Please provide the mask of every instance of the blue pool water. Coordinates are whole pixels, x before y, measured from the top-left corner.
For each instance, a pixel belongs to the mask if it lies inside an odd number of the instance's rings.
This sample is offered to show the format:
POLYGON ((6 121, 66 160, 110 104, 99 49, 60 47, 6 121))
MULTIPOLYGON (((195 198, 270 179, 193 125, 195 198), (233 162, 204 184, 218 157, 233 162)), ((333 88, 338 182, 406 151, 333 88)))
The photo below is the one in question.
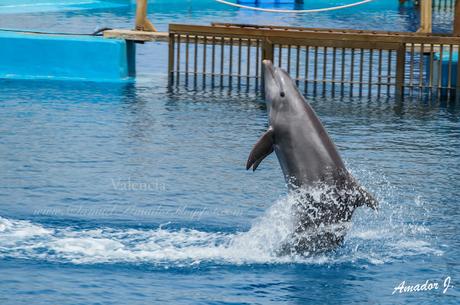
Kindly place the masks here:
POLYGON ((54 12, 70 11, 92 9, 101 9, 105 10, 114 8, 125 7, 129 5, 131 1, 115 0, 110 1, 98 0, 56 0, 58 1, 50 0, 17 0, 13 1, 9 0, 2 0, 0 3, 0 14, 14 14, 54 12))
MULTIPOLYGON (((208 24, 212 21, 288 25, 312 27, 352 28, 403 31, 407 30, 414 31, 419 27, 418 12, 412 9, 410 4, 399 6, 395 0, 376 0, 370 3, 342 10, 308 14, 276 14, 244 10, 224 5, 211 0, 157 0, 150 2, 149 15, 159 30, 166 30, 169 23, 185 23, 208 24)), ((20 28, 25 29, 88 33, 99 27, 105 26, 114 27, 131 28, 135 12, 135 7, 129 4, 130 0, 62 0, 58 1, 48 0, 24 0, 17 6, 17 1, 9 0, 2 0, 0 4, 1 27, 20 28)), ((433 11, 433 26, 435 32, 450 32, 452 23, 452 10, 433 11)), ((357 2, 352 0, 322 0, 318 1, 304 1, 305 5, 296 7, 300 9, 323 8, 357 2)), ((294 8, 292 4, 281 4, 274 6, 281 9, 289 9, 294 8)), ((262 3, 261 7, 274 7, 262 3)))
MULTIPOLYGON (((339 304, 360 303, 383 304, 457 304, 460 296, 458 288, 460 251, 458 207, 460 195, 460 105, 413 98, 402 102, 387 98, 376 99, 308 97, 333 138, 350 170, 379 199, 381 207, 378 214, 362 208, 354 216, 353 225, 342 247, 333 252, 308 258, 275 256, 275 249, 289 228, 289 207, 293 199, 288 197, 277 159, 270 155, 255 173, 244 171, 245 162, 252 145, 266 128, 266 108, 257 93, 166 88, 166 45, 151 43, 138 47, 138 81, 130 84, 117 84, 2 80, 0 86, 0 304, 141 304, 339 304), (440 283, 437 290, 403 294, 391 294, 402 281, 412 285, 423 284, 427 280, 440 283), (444 293, 443 282, 449 275, 453 286, 444 293)), ((119 8, 1 15, 0 27, 89 32, 96 26, 130 27, 134 8, 119 8)), ((160 28, 165 29, 168 22, 207 23, 212 20, 266 23, 268 15, 229 9, 204 1, 158 3, 151 8, 160 28)), ((335 21, 326 15, 272 17, 276 23, 310 26, 382 27, 388 29, 408 29, 412 26, 406 14, 384 10, 369 13, 376 25, 341 12, 335 21)))

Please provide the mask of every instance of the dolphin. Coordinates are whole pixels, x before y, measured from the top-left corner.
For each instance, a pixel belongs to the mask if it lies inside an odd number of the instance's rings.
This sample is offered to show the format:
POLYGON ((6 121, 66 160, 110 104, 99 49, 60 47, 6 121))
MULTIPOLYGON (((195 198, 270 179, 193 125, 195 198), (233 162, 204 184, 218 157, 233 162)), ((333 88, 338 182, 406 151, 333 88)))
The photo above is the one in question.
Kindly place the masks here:
POLYGON ((255 171, 262 161, 274 151, 277 157, 290 191, 294 193, 295 202, 293 206, 295 221, 293 233, 280 249, 280 254, 300 254, 305 255, 332 250, 341 245, 350 223, 354 211, 359 207, 365 205, 375 210, 378 204, 372 195, 365 190, 347 170, 336 147, 315 112, 299 91, 296 85, 287 72, 280 68, 274 67, 271 61, 265 59, 263 63, 265 99, 269 113, 269 126, 267 130, 259 139, 251 151, 245 169, 251 168, 255 171))

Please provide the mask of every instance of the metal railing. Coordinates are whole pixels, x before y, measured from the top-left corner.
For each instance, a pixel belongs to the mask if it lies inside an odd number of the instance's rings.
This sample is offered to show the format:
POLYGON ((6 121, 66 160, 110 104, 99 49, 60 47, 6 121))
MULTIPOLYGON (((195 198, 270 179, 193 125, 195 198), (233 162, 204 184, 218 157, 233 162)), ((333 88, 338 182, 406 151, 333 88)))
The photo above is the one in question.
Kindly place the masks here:
POLYGON ((370 95, 416 93, 435 93, 441 96, 450 95, 457 89, 460 70, 457 66, 460 37, 453 37, 446 35, 373 31, 341 30, 225 24, 216 23, 211 26, 199 26, 171 24, 169 30, 169 68, 170 84, 178 84, 182 82, 186 84, 220 86, 254 86, 257 90, 262 84, 262 74, 261 63, 263 59, 270 59, 277 65, 287 70, 303 90, 315 92, 348 93, 352 95, 370 95))

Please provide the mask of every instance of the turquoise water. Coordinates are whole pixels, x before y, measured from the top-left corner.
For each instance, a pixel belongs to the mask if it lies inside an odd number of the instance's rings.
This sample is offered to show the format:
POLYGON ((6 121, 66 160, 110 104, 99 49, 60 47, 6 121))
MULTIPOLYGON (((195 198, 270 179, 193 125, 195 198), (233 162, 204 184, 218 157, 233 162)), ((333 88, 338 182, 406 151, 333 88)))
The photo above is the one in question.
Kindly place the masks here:
POLYGON ((66 11, 102 9, 104 10, 116 8, 125 7, 129 5, 130 1, 126 0, 126 1, 121 0, 117 1, 79 0, 59 0, 55 1, 51 0, 24 0, 16 1, 4 0, 0 2, 0 14, 13 14, 36 13, 40 13, 59 12, 66 11))
MULTIPOLYGON (((370 3, 342 10, 309 14, 277 14, 251 11, 230 7, 211 0, 158 0, 154 1, 150 0, 149 15, 159 30, 167 30, 168 23, 184 23, 207 24, 213 21, 287 25, 311 27, 353 28, 400 31, 417 31, 419 14, 412 7, 410 3, 400 6, 397 1, 389 0, 376 0, 370 3)), ((104 26, 127 28, 131 28, 136 8, 127 0, 44 0, 34 1, 24 0, 16 5, 17 1, 3 0, 0 4, 1 26, 5 27, 38 30, 62 31, 87 33, 104 26)), ((286 9, 305 9, 322 8, 353 3, 353 0, 323 0, 319 1, 305 1, 304 5, 295 6, 291 4, 282 3, 277 5, 262 4, 259 6, 286 9)), ((448 33, 452 30, 453 14, 451 10, 435 10, 433 14, 433 31, 448 33)))
MULTIPOLYGON (((191 88, 166 88, 166 45, 153 43, 138 46, 138 80, 132 84, 110 84, 32 81, 0 81, 0 304, 7 304, 195 304, 338 304, 361 303, 388 304, 457 304, 460 245, 458 237, 459 222, 457 210, 460 186, 460 107, 456 104, 408 98, 403 102, 385 98, 375 99, 307 97, 333 138, 350 170, 380 200, 381 208, 378 214, 362 208, 355 215, 352 228, 342 247, 333 252, 308 258, 276 256, 275 249, 289 228, 289 208, 293 199, 288 197, 278 161, 271 155, 255 173, 245 171, 244 166, 251 147, 266 127, 267 115, 263 101, 257 93, 203 90, 195 91, 191 88), (393 295, 394 287, 405 281, 408 285, 422 284, 427 280, 440 283, 438 290, 393 295), (444 281, 449 275, 453 285, 444 294, 444 281)), ((127 27, 132 23, 133 7, 122 8, 1 15, 0 27, 22 27, 45 30, 90 31, 97 25, 127 27)), ((165 29, 168 22, 207 23, 212 20, 266 23, 267 15, 249 13, 194 1, 179 6, 177 2, 157 3, 151 8, 160 28, 165 29)), ((273 17, 275 23, 296 25, 346 25, 361 26, 364 22, 343 11, 336 22, 328 15, 273 17)), ((368 13, 386 29, 406 29, 412 27, 405 14, 381 10, 368 13)))

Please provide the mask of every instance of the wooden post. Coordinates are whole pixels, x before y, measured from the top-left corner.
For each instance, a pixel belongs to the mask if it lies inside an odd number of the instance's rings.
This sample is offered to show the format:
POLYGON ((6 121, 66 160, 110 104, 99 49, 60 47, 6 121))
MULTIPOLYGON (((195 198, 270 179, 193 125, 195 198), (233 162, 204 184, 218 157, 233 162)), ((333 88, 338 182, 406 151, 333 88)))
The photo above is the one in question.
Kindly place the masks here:
POLYGON ((168 84, 171 85, 173 84, 174 78, 174 67, 175 43, 175 35, 174 33, 170 33, 169 36, 169 45, 168 64, 168 84))
POLYGON ((136 30, 156 32, 157 31, 153 24, 148 20, 147 15, 147 0, 137 0, 136 15, 135 26, 136 30))
POLYGON ((128 66, 128 75, 132 77, 134 77, 136 74, 136 47, 135 42, 131 40, 127 40, 126 42, 127 46, 128 66))
POLYGON ((454 19, 454 24, 453 35, 458 36, 456 35, 460 35, 460 0, 456 0, 455 2, 454 19))
MULTIPOLYGON (((261 62, 263 62, 263 60, 270 60, 273 64, 274 56, 274 46, 268 39, 264 39, 262 43, 262 55, 261 62)), ((262 69, 261 70, 261 82, 262 92, 265 92, 264 87, 265 79, 263 65, 261 65, 262 69)), ((259 63, 256 64, 259 65, 259 63)))
MULTIPOLYGON (((460 36, 460 0, 455 0, 454 16, 453 35, 456 36, 460 36)), ((455 99, 458 104, 460 101, 460 70, 458 66, 458 61, 457 63, 457 74, 455 88, 455 99)))
POLYGON ((269 41, 266 38, 263 42, 262 47, 262 60, 269 60, 273 62, 273 44, 269 41))
POLYGON ((405 43, 401 43, 398 49, 397 50, 396 71, 396 96, 399 98, 403 96, 404 92, 405 67, 406 47, 405 43))
POLYGON ((432 0, 421 0, 420 9, 420 27, 418 31, 418 32, 425 33, 431 33, 432 31, 432 0))

